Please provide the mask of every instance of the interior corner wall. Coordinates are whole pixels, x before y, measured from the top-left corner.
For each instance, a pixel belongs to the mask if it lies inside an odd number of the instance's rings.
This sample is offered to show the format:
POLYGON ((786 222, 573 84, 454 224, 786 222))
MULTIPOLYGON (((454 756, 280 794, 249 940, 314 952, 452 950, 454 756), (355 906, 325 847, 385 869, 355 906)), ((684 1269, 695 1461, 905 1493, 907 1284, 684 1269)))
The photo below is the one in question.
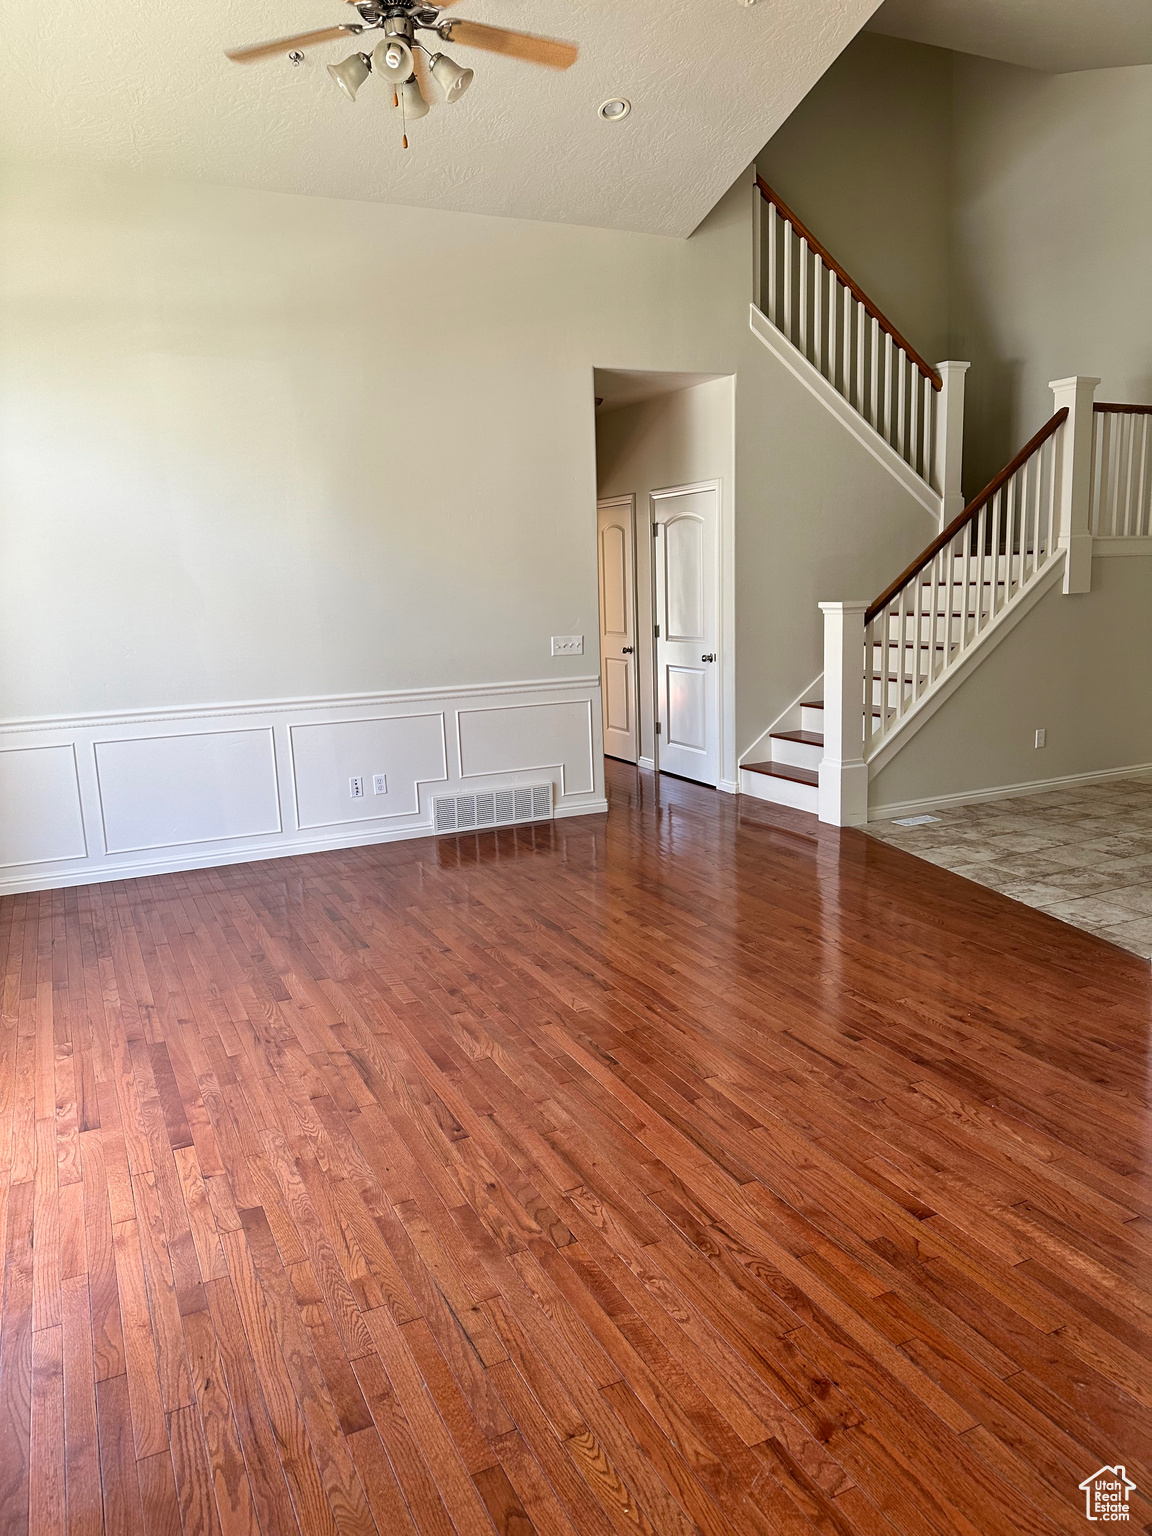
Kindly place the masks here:
POLYGON ((952 55, 947 51, 863 31, 852 41, 762 150, 756 161, 759 172, 921 354, 933 363, 949 356, 950 165, 952 122, 952 55))
POLYGON ((946 802, 1058 784, 1062 780, 1124 769, 1152 769, 1152 553, 1121 558, 1097 556, 1093 561, 1091 592, 1066 596, 1054 585, 967 677, 952 696, 872 779, 869 790, 872 819, 883 819, 946 802), (1035 749, 1036 729, 1045 728, 1047 746, 1035 749))
MULTIPOLYGON (((634 496, 636 512, 637 664, 640 681, 640 757, 651 762, 654 757, 653 641, 654 625, 650 560, 652 546, 650 493, 662 489, 714 480, 719 481, 723 542, 731 546, 733 529, 734 451, 733 378, 721 378, 598 414, 596 425, 598 497, 634 496)), ((735 780, 735 763, 725 762, 721 777, 735 780)))
POLYGON ((1098 399, 1152 403, 1152 112, 1152 65, 1049 75, 970 56, 954 56, 953 251, 951 322, 955 354, 973 362, 967 381, 965 484, 971 494, 987 481, 1053 412, 1048 381, 1075 374, 1100 376, 1098 399))

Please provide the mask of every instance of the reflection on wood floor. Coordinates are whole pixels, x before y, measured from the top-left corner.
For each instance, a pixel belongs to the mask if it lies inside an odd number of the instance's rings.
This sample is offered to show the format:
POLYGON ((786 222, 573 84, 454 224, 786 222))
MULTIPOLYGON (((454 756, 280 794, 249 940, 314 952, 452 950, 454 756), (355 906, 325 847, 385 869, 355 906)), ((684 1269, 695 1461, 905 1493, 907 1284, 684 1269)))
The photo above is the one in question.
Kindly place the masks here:
POLYGON ((609 764, 612 814, 490 834, 410 842, 0 901, 0 1121, 4 1270, 0 1331, 0 1525, 4 1532, 492 1536, 634 1536, 1080 1532, 1079 1482, 1105 1463, 1123 1463, 1138 1486, 1132 1524, 1152 1514, 1150 1214, 1144 1108, 1152 994, 1147 963, 860 833, 818 828, 808 818, 609 764))

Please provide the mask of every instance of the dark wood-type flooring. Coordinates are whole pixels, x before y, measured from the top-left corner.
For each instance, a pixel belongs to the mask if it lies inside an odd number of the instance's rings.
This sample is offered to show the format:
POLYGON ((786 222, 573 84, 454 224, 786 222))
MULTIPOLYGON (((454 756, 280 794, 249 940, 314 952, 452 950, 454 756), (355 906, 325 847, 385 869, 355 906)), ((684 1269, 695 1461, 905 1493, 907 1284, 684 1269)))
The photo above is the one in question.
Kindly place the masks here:
POLYGON ((612 815, 470 837, 412 842, 27 896, 0 901, 0 1182, 4 1265, 0 1333, 0 1532, 230 1536, 492 1536, 744 1536, 1051 1533, 1085 1530, 1080 1479, 1118 1461, 1139 1486, 1133 1525, 1152 1515, 1151 1215, 1143 1112, 1151 993, 1147 962, 863 835, 701 789, 610 765, 612 815))

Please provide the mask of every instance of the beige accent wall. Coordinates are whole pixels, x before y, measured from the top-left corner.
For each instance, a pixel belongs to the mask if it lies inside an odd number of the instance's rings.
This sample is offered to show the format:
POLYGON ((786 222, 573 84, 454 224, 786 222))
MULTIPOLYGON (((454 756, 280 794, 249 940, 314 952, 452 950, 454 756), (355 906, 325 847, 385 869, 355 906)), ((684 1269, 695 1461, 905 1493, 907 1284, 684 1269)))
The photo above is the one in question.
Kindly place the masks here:
POLYGON ((1152 64, 1053 76, 958 54, 954 62, 952 341, 956 354, 969 359, 966 486, 977 490, 1052 413, 1048 380, 1078 373, 1101 377, 1098 399, 1152 403, 1152 64))
POLYGON ((947 51, 865 32, 854 39, 756 158, 759 172, 929 362, 943 360, 949 353, 949 239, 952 55, 947 51))
POLYGON ((1141 556, 1094 558, 1090 593, 1064 596, 1058 584, 1043 597, 870 783, 872 818, 899 813, 891 808, 1135 766, 1152 766, 1152 553, 1141 556), (1036 729, 1047 730, 1046 748, 1034 748, 1036 729))
MULTIPOLYGON (((650 493, 654 491, 707 481, 719 481, 723 542, 731 554, 735 524, 733 495, 735 474, 734 379, 717 379, 599 414, 596 423, 598 495, 602 498, 633 495, 636 502, 637 667, 640 684, 640 756, 652 760, 654 747, 653 662, 654 629, 650 493)), ((729 663, 733 662, 734 634, 724 632, 724 619, 731 623, 732 559, 720 575, 727 590, 729 612, 722 616, 722 649, 729 663)), ((722 726, 730 724, 731 699, 724 699, 722 726)), ((729 664, 722 675, 734 677, 735 667, 729 664)))
POLYGON ((1047 381, 1075 373, 1100 376, 1100 399, 1152 402, 1152 114, 1152 65, 1052 75, 865 32, 852 42, 758 156, 761 172, 929 362, 948 356, 968 360, 964 489, 973 496, 1052 413, 1047 381))
POLYGON ((0 183, 0 548, 0 719, 133 709, 574 678, 596 671, 595 656, 552 659, 551 634, 596 635, 594 366, 735 374, 738 452, 734 481, 737 641, 736 749, 751 742, 820 669, 819 599, 846 589, 877 590, 931 532, 926 514, 755 339, 749 329, 753 192, 745 176, 689 240, 103 175, 8 169, 0 183))

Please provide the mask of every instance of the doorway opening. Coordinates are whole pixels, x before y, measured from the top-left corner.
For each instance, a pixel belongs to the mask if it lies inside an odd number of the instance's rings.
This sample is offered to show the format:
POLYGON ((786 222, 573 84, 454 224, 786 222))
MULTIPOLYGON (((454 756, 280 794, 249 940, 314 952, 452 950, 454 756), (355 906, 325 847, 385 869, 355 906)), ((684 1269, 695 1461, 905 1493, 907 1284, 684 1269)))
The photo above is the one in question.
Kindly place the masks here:
POLYGON ((604 755, 716 787, 735 789, 734 755, 725 744, 733 736, 730 602, 731 502, 734 425, 734 378, 716 374, 598 370, 594 373, 597 439, 597 536, 604 755))

